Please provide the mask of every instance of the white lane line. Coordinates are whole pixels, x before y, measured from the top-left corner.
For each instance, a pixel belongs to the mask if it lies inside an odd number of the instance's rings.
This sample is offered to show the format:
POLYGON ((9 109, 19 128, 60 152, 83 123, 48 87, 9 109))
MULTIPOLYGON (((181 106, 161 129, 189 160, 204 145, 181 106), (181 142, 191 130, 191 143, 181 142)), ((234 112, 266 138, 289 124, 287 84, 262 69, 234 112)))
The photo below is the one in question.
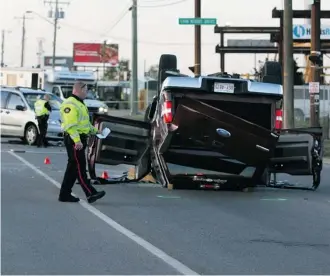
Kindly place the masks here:
MULTIPOLYGON (((83 200, 80 200, 80 205, 87 210, 99 218, 111 227, 116 230, 148 251, 155 256, 163 261, 168 265, 180 273, 184 275, 199 275, 198 273, 192 270, 179 261, 165 253, 165 252, 158 248, 134 233, 121 225, 94 207, 83 200)), ((25 159, 18 155, 13 152, 9 151, 9 153, 15 157, 30 168, 35 172, 43 177, 58 188, 60 188, 61 184, 40 170, 32 164, 25 159)))
MULTIPOLYGON (((10 149, 10 152, 19 153, 25 153, 42 154, 66 154, 66 152, 64 151, 35 151, 20 149, 10 149)), ((1 152, 8 152, 8 150, 1 150, 1 152)))

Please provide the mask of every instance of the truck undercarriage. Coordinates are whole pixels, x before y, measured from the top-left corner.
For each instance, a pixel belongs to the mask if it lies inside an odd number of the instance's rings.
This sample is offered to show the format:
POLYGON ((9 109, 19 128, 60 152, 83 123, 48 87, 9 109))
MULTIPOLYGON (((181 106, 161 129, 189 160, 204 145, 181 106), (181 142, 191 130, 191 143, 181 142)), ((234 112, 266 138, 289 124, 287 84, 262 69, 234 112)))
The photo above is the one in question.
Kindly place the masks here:
MULTIPOLYGON (((107 127, 111 129, 111 137, 103 140, 92 137, 89 142, 88 159, 89 174, 94 183, 102 185, 126 183, 130 182, 135 183, 142 181, 149 173, 162 187, 181 189, 242 190, 249 187, 265 186, 274 188, 316 190, 320 183, 322 167, 322 128, 308 128, 281 130, 273 152, 269 157, 257 163, 247 165, 215 150, 214 143, 207 151, 199 150, 183 150, 178 147, 169 147, 165 151, 166 143, 172 143, 166 140, 159 148, 153 146, 153 142, 157 137, 152 136, 150 123, 103 115, 94 115, 94 125, 100 129, 107 127), (135 166, 135 175, 134 179, 129 178, 127 173, 115 178, 105 179, 96 175, 96 164, 103 164, 115 166, 119 164, 126 164, 135 166), (314 177, 310 187, 303 187, 290 183, 278 181, 276 176, 281 173, 293 175, 309 175, 314 177), (197 168, 195 173, 170 172, 168 163, 197 168), (214 173, 198 173, 199 168, 214 171, 214 173)), ((173 134, 179 130, 179 127, 171 135, 167 135, 168 140, 172 140, 173 134)), ((239 157, 242 161, 245 157, 239 157)), ((242 149, 247 145, 243 144, 242 149)))

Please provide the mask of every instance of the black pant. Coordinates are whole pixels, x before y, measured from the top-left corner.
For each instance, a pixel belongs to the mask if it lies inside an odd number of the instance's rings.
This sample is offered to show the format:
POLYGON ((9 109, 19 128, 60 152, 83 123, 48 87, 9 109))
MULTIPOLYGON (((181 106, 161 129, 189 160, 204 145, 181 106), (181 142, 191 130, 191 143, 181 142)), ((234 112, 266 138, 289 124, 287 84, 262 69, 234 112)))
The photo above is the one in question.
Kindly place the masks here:
POLYGON ((85 151, 87 144, 87 136, 80 136, 81 141, 83 145, 83 149, 77 151, 74 147, 74 142, 68 134, 64 134, 64 143, 67 151, 68 157, 68 161, 63 181, 61 186, 60 195, 62 197, 66 197, 70 195, 77 178, 79 179, 79 182, 83 190, 87 197, 97 192, 95 188, 91 184, 87 177, 86 166, 86 162, 85 151))
POLYGON ((48 144, 46 140, 46 136, 48 127, 48 120, 49 116, 45 115, 47 116, 38 116, 37 118, 39 130, 39 134, 37 144, 38 147, 43 146, 47 146, 48 144))

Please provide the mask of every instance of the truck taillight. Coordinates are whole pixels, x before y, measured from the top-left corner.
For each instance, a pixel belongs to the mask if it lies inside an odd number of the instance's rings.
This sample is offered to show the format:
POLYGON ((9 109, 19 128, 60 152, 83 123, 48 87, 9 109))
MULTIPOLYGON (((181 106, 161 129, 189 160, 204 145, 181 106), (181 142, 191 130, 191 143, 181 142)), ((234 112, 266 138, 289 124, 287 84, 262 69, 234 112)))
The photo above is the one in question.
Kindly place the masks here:
POLYGON ((275 129, 282 129, 283 113, 282 109, 278 109, 276 110, 275 125, 275 129))
POLYGON ((165 123, 171 123, 173 119, 172 108, 172 102, 170 101, 165 101, 163 105, 162 116, 163 114, 163 119, 165 123))

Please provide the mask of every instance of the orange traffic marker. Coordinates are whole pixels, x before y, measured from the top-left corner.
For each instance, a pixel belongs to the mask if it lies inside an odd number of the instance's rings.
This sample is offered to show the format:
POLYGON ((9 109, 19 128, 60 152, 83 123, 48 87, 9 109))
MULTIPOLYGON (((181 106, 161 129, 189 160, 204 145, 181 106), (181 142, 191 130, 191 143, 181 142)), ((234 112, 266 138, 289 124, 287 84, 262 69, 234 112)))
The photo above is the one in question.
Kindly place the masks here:
POLYGON ((44 161, 44 164, 49 165, 47 164, 51 164, 49 157, 46 157, 44 161))
POLYGON ((106 172, 108 171, 104 171, 101 176, 101 178, 106 179, 110 178, 109 177, 108 173, 106 172))

